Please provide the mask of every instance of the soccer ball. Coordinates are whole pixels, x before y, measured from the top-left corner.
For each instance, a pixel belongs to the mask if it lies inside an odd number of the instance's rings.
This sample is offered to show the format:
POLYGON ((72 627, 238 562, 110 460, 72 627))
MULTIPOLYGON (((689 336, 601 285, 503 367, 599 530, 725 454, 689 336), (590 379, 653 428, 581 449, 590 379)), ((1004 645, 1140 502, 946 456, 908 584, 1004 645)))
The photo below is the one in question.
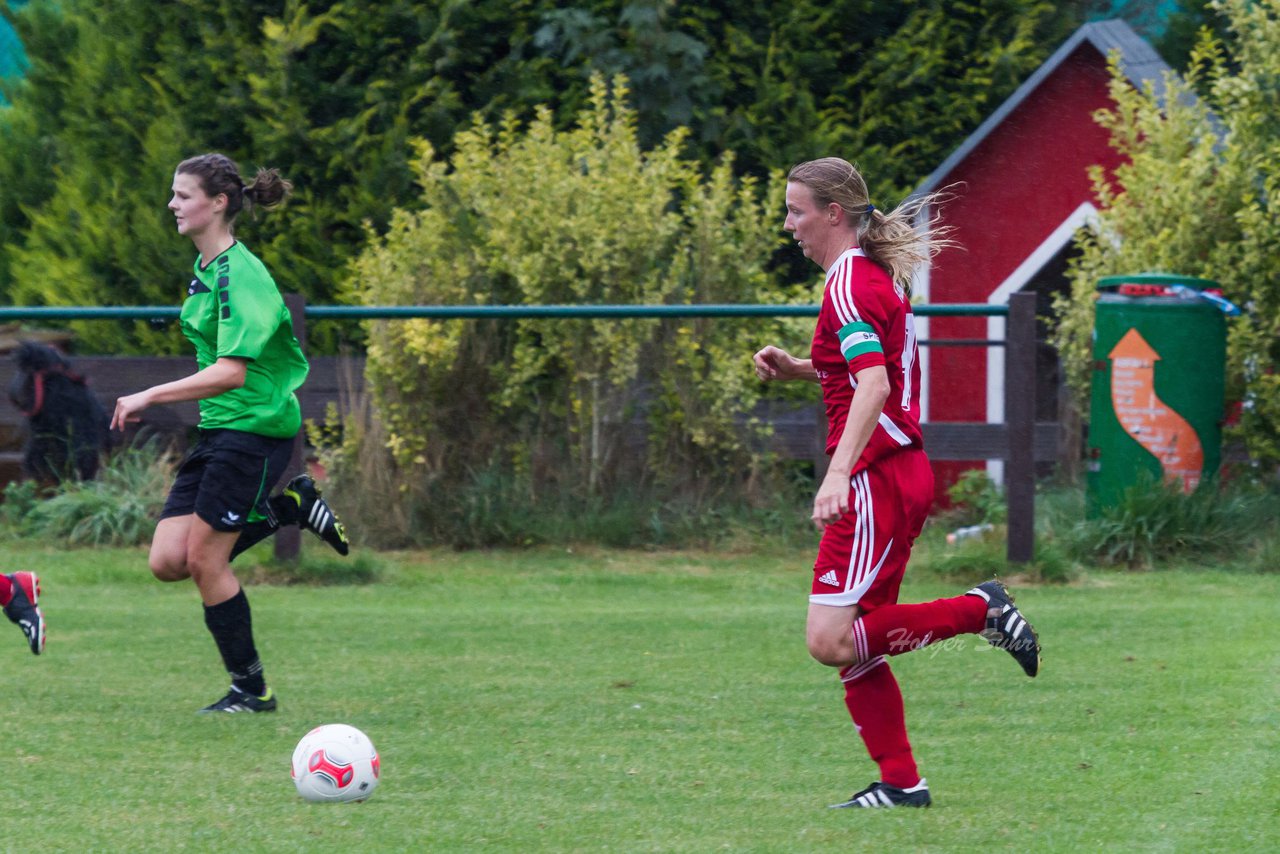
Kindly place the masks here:
POLYGON ((369 797, 378 785, 380 773, 380 758, 370 739, 360 729, 344 724, 329 724, 316 727, 301 738, 293 752, 291 774, 298 793, 306 800, 314 802, 337 802, 362 801, 369 797))

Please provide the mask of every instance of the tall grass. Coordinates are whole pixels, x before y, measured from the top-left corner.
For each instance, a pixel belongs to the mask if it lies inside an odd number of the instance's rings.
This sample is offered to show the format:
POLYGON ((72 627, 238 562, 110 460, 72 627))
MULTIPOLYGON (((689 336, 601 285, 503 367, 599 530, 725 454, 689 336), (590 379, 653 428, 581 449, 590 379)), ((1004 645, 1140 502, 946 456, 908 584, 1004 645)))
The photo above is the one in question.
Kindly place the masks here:
POLYGON ((173 477, 176 456, 169 450, 152 442, 120 450, 109 456, 93 481, 66 480, 46 495, 34 481, 9 483, 0 510, 0 528, 6 536, 29 537, 76 546, 117 546, 142 544, 150 539, 173 477))
MULTIPOLYGON (((1280 532, 1280 495, 1275 490, 1244 481, 1221 483, 1211 480, 1189 495, 1175 487, 1147 480, 1127 488, 1117 504, 1100 509, 1095 517, 1087 518, 1082 509, 1083 502, 1074 496, 1069 502, 1062 499, 1049 505, 1051 523, 1061 538, 1064 548, 1078 559, 1102 565, 1140 569, 1171 562, 1215 563, 1228 557, 1237 559, 1260 553, 1274 553, 1280 532), (1071 519, 1053 519, 1051 513, 1070 507, 1071 519)), ((1277 567, 1259 562, 1254 569, 1276 571, 1277 567)))
POLYGON ((1012 574, 1038 582, 1071 582, 1095 568, 1142 569, 1213 565, 1249 572, 1280 572, 1280 494, 1273 488, 1247 481, 1207 482, 1193 494, 1149 480, 1128 488, 1118 503, 1087 516, 1084 491, 1078 486, 1052 485, 1037 494, 1035 556, 1029 563, 1010 565, 1005 556, 1007 530, 993 509, 999 491, 978 476, 962 482, 952 494, 954 506, 935 515, 927 525, 913 568, 945 579, 1012 574), (989 523, 992 528, 982 535, 951 544, 945 542, 946 532, 962 525, 989 523))

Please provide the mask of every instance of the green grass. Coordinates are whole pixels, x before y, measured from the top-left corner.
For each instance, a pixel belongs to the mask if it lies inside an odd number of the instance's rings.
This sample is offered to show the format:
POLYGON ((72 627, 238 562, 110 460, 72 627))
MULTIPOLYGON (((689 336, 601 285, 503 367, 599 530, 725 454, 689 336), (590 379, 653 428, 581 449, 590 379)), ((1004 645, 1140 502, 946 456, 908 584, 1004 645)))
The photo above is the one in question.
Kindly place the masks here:
MULTIPOLYGON (((4 851, 761 851, 1263 851, 1277 839, 1280 630, 1275 618, 1280 576, 1213 572, 1091 573, 1069 586, 1014 587, 1045 642, 1045 670, 1028 681, 1008 656, 967 638, 894 659, 918 760, 936 797, 931 811, 852 812, 824 810, 877 776, 844 711, 836 676, 806 657, 803 624, 811 556, 805 552, 764 555, 604 551, 420 552, 377 556, 376 583, 344 586, 252 586, 249 591, 260 650, 282 705, 276 716, 197 717, 193 710, 217 698, 226 686, 192 586, 151 581, 142 549, 39 550, 9 546, 6 564, 41 572, 51 636, 46 656, 30 657, 10 628, 0 715, 6 737, 4 851), (384 757, 382 786, 364 805, 308 805, 296 798, 287 772, 292 747, 310 726, 343 721, 366 730, 384 757)), ((964 586, 908 573, 904 602, 952 595, 964 586)))

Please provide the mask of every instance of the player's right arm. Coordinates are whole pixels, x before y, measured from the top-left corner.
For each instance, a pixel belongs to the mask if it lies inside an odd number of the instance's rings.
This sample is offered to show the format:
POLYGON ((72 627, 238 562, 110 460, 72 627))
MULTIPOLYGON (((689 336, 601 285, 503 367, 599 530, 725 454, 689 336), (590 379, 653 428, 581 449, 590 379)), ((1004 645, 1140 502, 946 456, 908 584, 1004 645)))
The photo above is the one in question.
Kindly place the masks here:
POLYGON ((804 380, 814 382, 820 381, 811 359, 797 359, 782 349, 770 344, 754 354, 753 361, 756 375, 760 380, 769 381, 804 380))
POLYGON ((206 399, 243 386, 246 378, 247 363, 244 359, 222 357, 218 359, 215 363, 185 378, 154 386, 137 393, 118 398, 110 425, 111 429, 125 430, 129 423, 138 421, 142 411, 153 405, 174 402, 206 399))
POLYGON ((871 437, 890 391, 888 376, 883 365, 874 365, 858 371, 856 379, 857 386, 848 411, 842 433, 831 456, 826 474, 815 497, 812 520, 819 531, 836 521, 848 511, 852 471, 871 437))

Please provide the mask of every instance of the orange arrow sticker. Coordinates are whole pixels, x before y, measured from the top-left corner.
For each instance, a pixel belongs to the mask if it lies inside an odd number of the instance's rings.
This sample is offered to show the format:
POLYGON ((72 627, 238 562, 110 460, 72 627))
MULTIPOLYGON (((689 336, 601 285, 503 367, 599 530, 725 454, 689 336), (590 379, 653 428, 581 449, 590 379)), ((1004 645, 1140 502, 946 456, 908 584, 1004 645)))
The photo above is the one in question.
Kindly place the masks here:
POLYGON ((1198 486, 1203 468, 1203 449, 1198 435, 1184 418, 1159 399, 1154 388, 1155 362, 1162 358, 1136 330, 1131 327, 1108 354, 1111 361, 1111 397, 1115 413, 1123 429, 1160 462, 1165 483, 1181 482, 1184 492, 1191 492, 1198 486))

